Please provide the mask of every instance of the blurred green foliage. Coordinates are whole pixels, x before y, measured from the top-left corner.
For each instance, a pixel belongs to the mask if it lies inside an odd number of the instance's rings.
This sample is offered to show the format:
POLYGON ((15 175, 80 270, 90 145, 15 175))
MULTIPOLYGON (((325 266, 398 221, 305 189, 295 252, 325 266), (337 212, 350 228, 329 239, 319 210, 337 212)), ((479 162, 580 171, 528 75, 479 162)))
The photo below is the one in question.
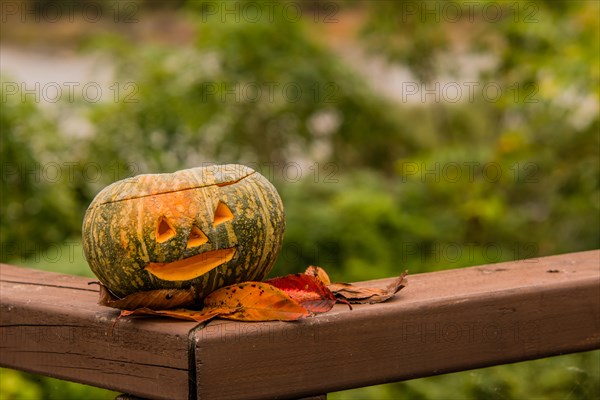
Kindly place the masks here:
MULTIPOLYGON (((600 233, 597 221, 600 210, 599 117, 600 77, 599 2, 495 2, 459 3, 461 19, 443 13, 447 3, 415 1, 339 2, 339 24, 345 11, 361 13, 360 44, 373 54, 410 69, 418 85, 434 88, 441 76, 459 83, 464 71, 460 60, 478 54, 493 61, 477 71, 476 88, 467 101, 465 86, 461 101, 397 101, 380 94, 323 42, 311 21, 291 20, 279 12, 255 22, 211 12, 225 3, 193 1, 178 11, 181 18, 194 28, 195 38, 190 45, 170 46, 133 42, 115 34, 89 39, 83 47, 113 54, 119 82, 131 82, 116 102, 63 104, 57 114, 2 94, 0 154, 3 162, 0 231, 2 250, 0 260, 70 273, 89 275, 79 244, 80 223, 85 207, 103 185, 136 173, 172 171, 211 162, 239 162, 255 167, 275 183, 283 198, 287 216, 285 244, 272 274, 302 271, 309 264, 323 265, 337 280, 362 280, 392 276, 405 269, 413 273, 598 248, 600 233), (61 120, 71 113, 85 116, 93 124, 93 135, 67 138, 60 133, 61 120), (49 179, 50 169, 55 164, 63 168, 61 179, 49 179), (500 17, 490 18, 483 9, 500 8, 500 17), (90 179, 88 165, 100 169, 97 179, 90 179), (498 90, 499 95, 481 90, 485 86, 498 90)), ((566 356, 332 394, 333 398, 526 398, 591 398, 600 389, 598 352, 566 356)), ((2 370, 2 398, 50 397, 50 384, 31 385, 32 377, 2 370)))
POLYGON ((38 399, 57 400, 78 400, 82 399, 99 400, 114 400, 117 394, 111 391, 52 378, 0 368, 0 398, 3 400, 34 400, 38 399))
POLYGON ((37 109, 36 103, 28 102, 21 102, 18 96, 5 96, 3 84, 0 91, 3 101, 0 116, 0 128, 2 135, 0 150, 0 158, 3 162, 1 187, 2 203, 0 210, 0 235, 3 247, 1 261, 28 254, 33 255, 51 245, 59 243, 78 232, 82 215, 73 212, 77 207, 76 198, 72 189, 64 179, 60 179, 62 165, 67 149, 66 141, 59 136, 56 123, 37 109), (10 245, 18 243, 22 245, 17 249, 10 245))
POLYGON ((328 398, 335 400, 373 399, 384 400, 426 400, 470 399, 493 400, 518 399, 596 399, 600 390, 600 351, 559 356, 521 363, 510 364, 419 379, 387 385, 386 390, 381 390, 381 385, 329 394, 328 398))
POLYGON ((169 170, 203 162, 287 163, 299 157, 315 157, 314 146, 320 141, 331 145, 326 159, 345 168, 367 166, 389 171, 398 155, 406 155, 415 148, 408 119, 403 119, 400 112, 391 112, 393 105, 371 91, 360 78, 321 45, 311 40, 302 24, 288 22, 280 13, 275 13, 272 22, 265 18, 255 23, 243 20, 223 24, 219 14, 202 14, 202 2, 192 2, 200 10, 192 16, 198 29, 196 45, 184 49, 149 46, 140 49, 133 43, 103 41, 103 45, 116 52, 123 75, 140 87, 137 103, 113 103, 93 110, 92 118, 99 131, 91 144, 94 159, 132 162, 142 170, 169 170), (331 127, 316 127, 318 118, 329 118, 331 127), (132 155, 131 148, 139 150, 132 155))

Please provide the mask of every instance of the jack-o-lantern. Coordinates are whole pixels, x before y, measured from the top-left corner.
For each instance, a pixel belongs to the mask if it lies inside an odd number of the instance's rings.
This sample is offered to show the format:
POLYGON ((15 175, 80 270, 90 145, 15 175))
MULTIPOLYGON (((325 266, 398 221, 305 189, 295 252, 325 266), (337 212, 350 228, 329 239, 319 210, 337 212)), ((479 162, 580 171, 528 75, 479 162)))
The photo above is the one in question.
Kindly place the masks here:
POLYGON ((118 296, 123 296, 136 292, 158 289, 195 287, 198 297, 203 297, 219 287, 239 282, 264 278, 272 266, 280 249, 285 225, 283 206, 277 191, 267 179, 250 168, 239 165, 213 165, 179 171, 171 174, 153 174, 141 175, 116 182, 102 190, 91 203, 84 217, 83 228, 84 253, 92 270, 102 283, 118 296))

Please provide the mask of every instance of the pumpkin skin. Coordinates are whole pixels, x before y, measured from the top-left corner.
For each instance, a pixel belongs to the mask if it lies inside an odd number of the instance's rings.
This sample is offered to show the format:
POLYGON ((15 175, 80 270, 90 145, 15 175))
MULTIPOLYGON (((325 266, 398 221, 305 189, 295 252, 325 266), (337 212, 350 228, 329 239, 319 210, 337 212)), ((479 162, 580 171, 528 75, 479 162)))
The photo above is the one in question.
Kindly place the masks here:
POLYGON ((125 296, 136 292, 149 290, 194 287, 198 298, 204 297, 219 287, 250 280, 262 280, 270 270, 281 247, 285 225, 283 206, 277 191, 267 179, 252 169, 241 165, 229 164, 194 168, 167 174, 145 174, 115 182, 99 192, 86 211, 83 223, 83 235, 84 253, 91 269, 101 282, 117 296, 125 296))

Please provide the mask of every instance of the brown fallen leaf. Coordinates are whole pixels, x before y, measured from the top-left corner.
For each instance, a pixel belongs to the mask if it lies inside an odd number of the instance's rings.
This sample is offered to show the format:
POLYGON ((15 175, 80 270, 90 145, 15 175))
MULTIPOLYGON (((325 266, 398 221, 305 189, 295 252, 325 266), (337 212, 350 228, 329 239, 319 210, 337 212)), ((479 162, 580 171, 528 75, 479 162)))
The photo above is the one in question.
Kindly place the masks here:
POLYGON ((195 302, 194 288, 184 289, 165 289, 137 292, 122 298, 116 296, 107 288, 99 282, 90 282, 100 285, 99 298, 99 304, 109 307, 125 310, 149 309, 152 310, 166 310, 180 307, 193 306, 195 302))
POLYGON ((281 290, 265 282, 247 282, 239 284, 231 285, 218 289, 205 298, 203 310, 197 311, 180 308, 171 310, 153 310, 149 308, 141 308, 130 311, 122 311, 120 317, 141 315, 152 316, 160 316, 199 322, 204 322, 217 317, 228 319, 246 321, 271 321, 275 320, 286 321, 293 321, 311 315, 309 311, 281 290))
POLYGON ((335 296, 317 277, 306 274, 292 274, 283 277, 279 277, 270 279, 264 282, 274 286, 288 294, 294 300, 308 310, 315 313, 321 313, 329 311, 337 301, 335 296))
POLYGON ((122 310, 119 318, 129 316, 150 316, 167 317, 184 320, 200 322, 207 321, 218 316, 225 316, 227 311, 214 309, 197 311, 195 310, 190 310, 181 308, 168 310, 154 310, 147 308, 140 308, 132 311, 122 310))
POLYGON ((122 310, 119 318, 129 316, 159 316, 201 322, 208 321, 216 317, 244 321, 293 321, 330 310, 337 301, 347 304, 351 307, 349 303, 376 303, 386 301, 405 286, 407 272, 403 273, 385 289, 361 287, 355 284, 339 283, 331 283, 327 273, 320 267, 310 266, 304 274, 293 274, 268 280, 264 282, 245 282, 221 288, 213 292, 204 299, 204 306, 200 311, 183 308, 187 306, 192 307, 197 305, 194 289, 167 289, 139 292, 120 299, 100 283, 100 304, 122 310))
POLYGON ((327 285, 331 284, 330 278, 324 269, 320 267, 311 265, 306 269, 305 274, 311 276, 312 276, 318 279, 325 285, 327 285))
POLYGON ((342 283, 333 283, 327 286, 337 297, 345 300, 351 303, 378 303, 387 301, 392 297, 400 290, 406 286, 407 282, 407 272, 405 271, 386 288, 385 289, 361 287, 354 284, 342 283))

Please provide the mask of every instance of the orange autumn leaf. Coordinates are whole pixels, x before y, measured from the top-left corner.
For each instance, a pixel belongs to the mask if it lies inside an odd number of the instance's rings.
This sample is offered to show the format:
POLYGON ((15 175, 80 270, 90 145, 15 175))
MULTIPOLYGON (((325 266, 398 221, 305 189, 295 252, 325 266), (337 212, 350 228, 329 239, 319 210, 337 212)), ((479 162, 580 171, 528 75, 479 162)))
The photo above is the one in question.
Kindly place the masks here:
POLYGON ((127 316, 151 316, 166 317, 199 322, 206 322, 216 317, 242 321, 291 321, 329 311, 337 301, 350 305, 350 303, 376 303, 386 301, 391 298, 406 285, 406 271, 402 274, 385 289, 375 288, 345 283, 332 283, 324 269, 311 265, 304 274, 293 274, 268 280, 264 282, 245 282, 224 287, 213 292, 204 299, 204 308, 197 310, 180 308, 186 306, 199 307, 193 288, 187 289, 158 290, 135 293, 119 299, 100 283, 100 304, 123 310, 119 318, 127 316))
POLYGON ((294 300, 289 295, 273 286, 263 282, 246 282, 239 284, 227 286, 210 293, 204 300, 204 308, 198 311, 185 309, 155 310, 148 308, 141 308, 130 311, 122 311, 120 317, 145 315, 146 316, 159 316, 199 322, 204 322, 217 317, 228 319, 246 321, 271 321, 275 320, 286 321, 293 321, 310 315, 309 311, 294 300))
POLYGON ((207 310, 214 309, 223 311, 225 315, 218 315, 224 318, 236 320, 251 321, 269 321, 273 320, 288 321, 297 320, 301 318, 309 316, 310 312, 287 294, 274 286, 264 282, 246 282, 237 284, 224 287, 215 291, 205 298, 204 302, 205 308, 202 310, 207 310))

